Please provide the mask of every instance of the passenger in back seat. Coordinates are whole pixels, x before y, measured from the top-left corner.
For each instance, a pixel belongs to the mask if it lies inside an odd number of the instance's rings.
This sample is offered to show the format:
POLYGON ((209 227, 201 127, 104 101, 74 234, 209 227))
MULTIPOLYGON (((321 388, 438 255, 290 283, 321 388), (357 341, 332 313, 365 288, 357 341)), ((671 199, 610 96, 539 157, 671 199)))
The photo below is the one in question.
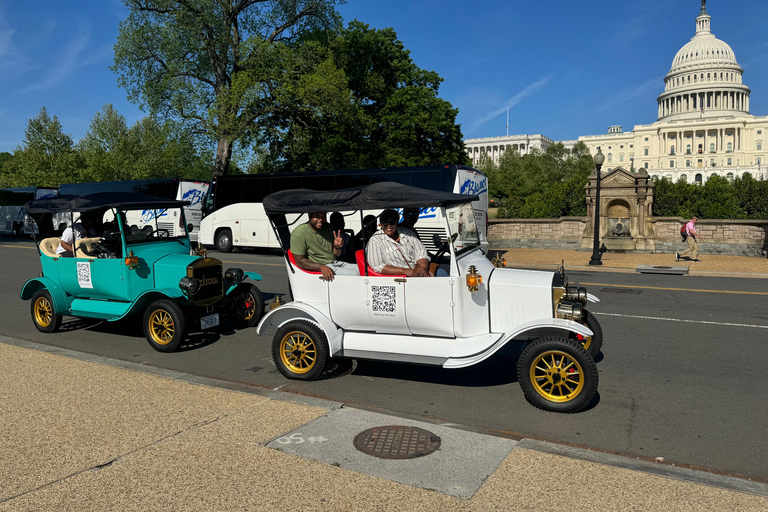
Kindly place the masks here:
POLYGON ((335 275, 360 275, 355 264, 336 260, 343 253, 344 241, 339 230, 334 232, 327 222, 325 212, 309 213, 309 221, 297 227, 291 234, 291 250, 298 266, 304 270, 321 272, 324 280, 333 281, 335 275))

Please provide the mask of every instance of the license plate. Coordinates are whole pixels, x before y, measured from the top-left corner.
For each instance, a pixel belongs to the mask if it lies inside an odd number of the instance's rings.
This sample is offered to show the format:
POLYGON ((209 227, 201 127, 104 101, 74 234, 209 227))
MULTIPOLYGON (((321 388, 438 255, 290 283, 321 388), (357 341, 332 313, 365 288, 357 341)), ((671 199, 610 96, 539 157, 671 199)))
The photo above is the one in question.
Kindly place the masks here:
POLYGON ((219 324, 219 313, 213 313, 215 314, 208 315, 201 318, 201 329, 203 330, 218 326, 219 324))

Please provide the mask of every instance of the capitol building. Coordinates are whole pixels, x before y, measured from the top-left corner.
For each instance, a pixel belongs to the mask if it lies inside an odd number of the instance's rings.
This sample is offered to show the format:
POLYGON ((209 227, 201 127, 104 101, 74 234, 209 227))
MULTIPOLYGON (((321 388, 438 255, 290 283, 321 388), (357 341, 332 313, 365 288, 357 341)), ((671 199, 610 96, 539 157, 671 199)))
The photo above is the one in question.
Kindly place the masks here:
MULTIPOLYGON (((664 80, 664 90, 657 98, 657 121, 651 124, 636 125, 632 131, 624 132, 620 126, 611 126, 606 134, 578 137, 594 155, 599 147, 605 156, 604 172, 619 167, 631 171, 643 166, 652 177, 701 183, 716 175, 732 179, 747 173, 758 179, 768 179, 768 149, 766 145, 768 131, 768 116, 754 116, 749 113, 750 88, 742 82, 743 71, 729 45, 715 37, 710 28, 711 17, 706 11, 706 1, 702 1, 693 39, 678 51, 664 80)), ((526 155, 534 149, 542 152, 556 142, 542 135, 517 135, 510 136, 470 139, 464 141, 468 154, 475 164, 483 154, 497 162, 505 151, 513 150, 526 155)), ((577 141, 561 141, 569 150, 577 141)))

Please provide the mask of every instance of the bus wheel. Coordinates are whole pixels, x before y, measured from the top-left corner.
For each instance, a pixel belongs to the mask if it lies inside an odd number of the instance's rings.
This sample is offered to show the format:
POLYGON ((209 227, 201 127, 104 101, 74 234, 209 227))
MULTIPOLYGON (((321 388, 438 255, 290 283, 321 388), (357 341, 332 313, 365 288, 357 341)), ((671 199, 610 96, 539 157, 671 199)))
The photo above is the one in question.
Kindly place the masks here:
POLYGON ((44 289, 36 292, 32 299, 31 306, 31 313, 34 325, 40 331, 46 333, 52 333, 57 331, 62 321, 62 316, 55 313, 52 299, 49 291, 44 289))
POLYGON ((232 233, 230 229, 222 229, 218 234, 216 238, 216 243, 217 249, 221 252, 228 253, 233 251, 232 233))
POLYGON ((274 336, 272 348, 274 361, 277 368, 286 378, 307 381, 315 380, 324 371, 328 357, 328 346, 325 334, 313 324, 305 320, 295 320, 287 323, 280 328, 274 336))

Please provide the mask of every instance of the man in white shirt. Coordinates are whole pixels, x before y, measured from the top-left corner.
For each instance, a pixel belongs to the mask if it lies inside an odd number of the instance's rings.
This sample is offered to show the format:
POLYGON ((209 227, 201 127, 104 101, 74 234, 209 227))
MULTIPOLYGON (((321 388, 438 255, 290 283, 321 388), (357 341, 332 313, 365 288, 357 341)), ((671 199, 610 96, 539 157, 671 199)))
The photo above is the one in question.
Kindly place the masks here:
POLYGON ((380 216, 381 231, 375 233, 368 242, 367 250, 368 260, 371 267, 377 273, 389 275, 404 275, 410 277, 429 277, 429 261, 426 249, 411 229, 404 227, 398 227, 399 215, 395 210, 385 210, 380 216))
POLYGON ((80 215, 80 222, 75 223, 72 227, 68 227, 63 231, 59 245, 56 251, 57 256, 64 257, 74 257, 74 245, 77 240, 85 238, 89 236, 89 231, 93 231, 100 222, 103 215, 103 212, 85 212, 80 215))

